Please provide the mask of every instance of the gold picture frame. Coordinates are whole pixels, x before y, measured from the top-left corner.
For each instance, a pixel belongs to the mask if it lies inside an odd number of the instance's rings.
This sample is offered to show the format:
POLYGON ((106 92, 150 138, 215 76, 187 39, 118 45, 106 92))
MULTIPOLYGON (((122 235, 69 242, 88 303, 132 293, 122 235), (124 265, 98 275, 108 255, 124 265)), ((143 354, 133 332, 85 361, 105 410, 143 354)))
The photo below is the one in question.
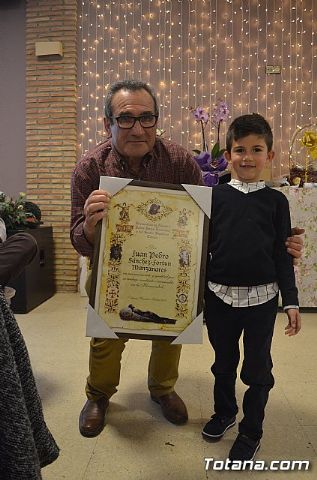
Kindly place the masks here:
POLYGON ((96 232, 92 279, 87 321, 87 336, 117 338, 121 337, 146 339, 161 338, 173 339, 177 343, 199 343, 201 339, 203 302, 209 221, 211 206, 211 188, 201 186, 160 184, 113 177, 100 177, 100 188, 109 191, 112 195, 107 217, 99 224, 96 232))

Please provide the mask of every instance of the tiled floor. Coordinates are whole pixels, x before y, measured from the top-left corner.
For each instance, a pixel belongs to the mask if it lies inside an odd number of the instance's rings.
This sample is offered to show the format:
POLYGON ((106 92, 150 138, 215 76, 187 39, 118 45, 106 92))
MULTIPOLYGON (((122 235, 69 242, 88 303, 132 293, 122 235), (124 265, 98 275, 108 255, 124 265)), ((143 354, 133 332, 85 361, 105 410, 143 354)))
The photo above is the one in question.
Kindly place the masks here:
MULTIPOLYGON (((225 459, 237 432, 236 426, 218 443, 206 443, 201 436, 201 429, 211 414, 212 396, 212 380, 209 370, 213 355, 205 334, 204 345, 183 346, 177 391, 186 402, 190 419, 187 425, 178 427, 168 423, 162 416, 158 406, 149 399, 146 385, 147 365, 150 349, 150 341, 129 340, 123 356, 120 390, 111 400, 106 428, 98 437, 91 439, 83 438, 78 432, 78 415, 85 401, 84 387, 88 366, 89 339, 85 338, 86 299, 76 294, 59 294, 26 315, 16 315, 27 344, 43 404, 46 421, 52 432, 61 450, 59 460, 42 470, 44 480, 126 480, 152 480, 251 479, 270 480, 274 478, 304 480, 317 479, 317 377, 316 373, 317 355, 317 313, 303 314, 303 330, 297 337, 289 338, 284 336, 285 315, 279 315, 276 325, 273 352, 276 386, 272 391, 267 409, 262 446, 256 458, 268 462, 272 460, 309 460, 311 464, 310 470, 298 472, 256 471, 246 472, 205 470, 204 457, 210 457, 219 460, 225 459)), ((244 386, 238 381, 238 396, 240 404, 244 386)))

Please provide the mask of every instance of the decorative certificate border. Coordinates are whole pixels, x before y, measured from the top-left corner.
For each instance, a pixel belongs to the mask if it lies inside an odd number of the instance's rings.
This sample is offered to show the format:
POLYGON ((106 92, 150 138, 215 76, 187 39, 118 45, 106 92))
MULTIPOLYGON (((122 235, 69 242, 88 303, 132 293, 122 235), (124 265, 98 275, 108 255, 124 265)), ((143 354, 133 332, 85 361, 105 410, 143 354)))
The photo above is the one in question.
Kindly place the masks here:
POLYGON ((122 336, 130 338, 178 338, 180 343, 196 343, 195 339, 200 338, 202 322, 202 312, 207 248, 208 220, 211 208, 211 189, 207 187, 184 185, 170 185, 136 181, 111 177, 101 177, 99 187, 113 193, 107 217, 97 229, 87 327, 87 335, 92 336, 116 338, 122 336), (197 328, 192 329, 195 322, 197 328))

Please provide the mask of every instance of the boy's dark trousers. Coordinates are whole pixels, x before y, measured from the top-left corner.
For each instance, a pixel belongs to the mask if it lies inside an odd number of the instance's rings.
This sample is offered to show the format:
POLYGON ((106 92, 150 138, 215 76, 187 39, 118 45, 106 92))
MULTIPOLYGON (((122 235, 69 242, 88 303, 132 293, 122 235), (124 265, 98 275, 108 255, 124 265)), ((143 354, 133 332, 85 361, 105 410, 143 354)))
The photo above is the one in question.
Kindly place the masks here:
POLYGON ((244 395, 243 404, 244 417, 239 425, 239 432, 256 440, 261 438, 263 432, 262 427, 265 407, 268 399, 269 391, 274 386, 274 378, 271 372, 273 366, 270 352, 273 333, 278 304, 278 296, 263 304, 250 307, 233 307, 225 303, 206 287, 205 304, 205 313, 209 339, 215 351, 215 361, 211 368, 213 374, 215 378, 214 391, 214 408, 216 414, 230 418, 235 416, 238 411, 235 394, 236 373, 240 357, 239 344, 239 339, 243 331, 244 357, 240 377, 244 384, 250 386, 244 395))

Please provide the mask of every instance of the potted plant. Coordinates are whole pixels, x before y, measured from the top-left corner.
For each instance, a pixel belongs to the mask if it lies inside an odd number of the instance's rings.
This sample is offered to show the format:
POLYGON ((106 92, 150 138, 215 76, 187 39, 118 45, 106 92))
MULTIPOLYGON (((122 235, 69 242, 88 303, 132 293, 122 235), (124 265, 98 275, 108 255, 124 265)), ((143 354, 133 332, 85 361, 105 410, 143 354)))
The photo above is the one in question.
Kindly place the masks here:
POLYGON ((221 100, 217 104, 214 109, 213 114, 211 115, 201 107, 194 108, 190 107, 190 110, 194 117, 196 122, 200 125, 202 138, 202 150, 194 150, 195 155, 194 157, 202 171, 203 179, 206 186, 213 186, 219 184, 219 178, 223 173, 227 172, 228 163, 223 154, 225 150, 220 148, 220 132, 221 124, 227 120, 229 115, 229 109, 227 103, 221 100), (206 140, 205 131, 206 126, 209 120, 216 130, 216 142, 213 146, 210 153, 208 150, 208 145, 206 140))
POLYGON ((0 216, 4 222, 8 233, 19 230, 23 230, 27 228, 34 228, 41 224, 41 212, 38 206, 32 202, 28 202, 24 193, 20 193, 16 200, 8 196, 2 192, 0 192, 0 216))

